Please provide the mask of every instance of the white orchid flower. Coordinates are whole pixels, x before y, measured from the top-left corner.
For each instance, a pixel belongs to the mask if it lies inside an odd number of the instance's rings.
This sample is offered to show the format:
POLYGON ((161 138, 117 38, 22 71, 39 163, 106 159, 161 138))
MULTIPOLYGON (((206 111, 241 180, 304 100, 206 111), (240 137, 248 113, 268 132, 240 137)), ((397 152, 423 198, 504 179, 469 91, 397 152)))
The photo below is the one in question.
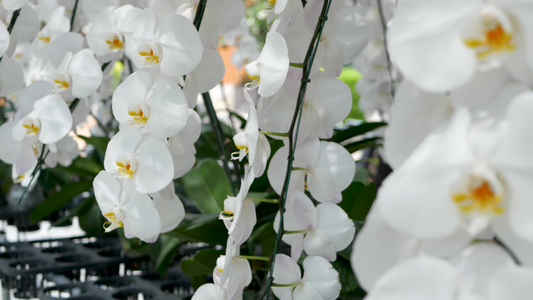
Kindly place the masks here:
POLYGON ((29 1, 27 0, 3 0, 2 2, 2 6, 7 10, 16 10, 21 8, 29 1))
MULTIPOLYGON (((317 66, 323 67, 324 71, 333 76, 340 76, 343 66, 351 61, 363 51, 370 38, 370 30, 354 5, 349 5, 344 1, 336 1, 331 4, 328 15, 328 21, 325 22, 318 50, 315 58, 317 66)), ((309 0, 304 9, 305 17, 305 21, 308 32, 314 32, 317 20, 321 12, 323 1, 313 0, 309 0)))
POLYGON ((101 171, 95 178, 93 184, 96 199, 104 217, 109 221, 104 224, 105 231, 108 232, 120 227, 124 227, 124 233, 127 238, 131 238, 136 237, 146 242, 150 243, 155 241, 159 235, 161 228, 160 216, 152 201, 148 195, 137 192, 135 185, 135 181, 129 178, 121 179, 117 179, 112 175, 105 171, 101 171))
POLYGON ((17 92, 24 87, 24 73, 23 69, 20 64, 11 58, 4 55, 1 62, 0 67, 0 96, 7 96, 17 92))
POLYGON ((174 171, 172 158, 164 141, 148 134, 143 135, 139 129, 124 127, 111 139, 108 145, 105 156, 104 163, 105 170, 117 178, 133 178, 136 184, 137 191, 141 193, 154 193, 158 192, 169 184, 172 180, 174 171))
POLYGON ((399 2, 389 33, 389 44, 391 55, 406 78, 410 80, 426 91, 443 92, 460 87, 472 78, 476 70, 485 70, 503 67, 519 79, 531 81, 533 77, 533 57, 531 47, 533 40, 530 30, 532 25, 530 16, 533 9, 533 3, 524 3, 520 1, 507 1, 455 0, 443 2, 437 0, 423 1, 409 0, 399 2))
POLYGON ((213 272, 213 279, 215 284, 222 287, 227 291, 227 300, 235 300, 242 299, 243 289, 251 283, 252 277, 252 272, 250 264, 248 260, 240 257, 240 244, 236 243, 231 235, 227 242, 225 255, 219 257, 216 262, 216 266, 213 272))
POLYGON ((0 135, 5 142, 0 152, 0 159, 15 166, 15 170, 17 174, 24 174, 35 166, 41 149, 39 143, 46 144, 50 146, 65 137, 72 127, 72 118, 67 105, 58 95, 48 95, 30 104, 31 110, 25 109, 19 111, 15 117, 14 121, 7 122, 0 127, 0 135))
POLYGON ((185 210, 183 204, 175 192, 174 182, 171 182, 169 185, 157 193, 150 194, 150 197, 153 199, 154 205, 158 212, 160 217, 161 226, 160 233, 165 233, 170 231, 177 227, 181 222, 185 215, 185 210))
POLYGON ((249 189, 255 177, 254 170, 249 165, 245 165, 245 173, 238 194, 234 197, 228 196, 224 202, 224 210, 218 218, 223 220, 229 234, 237 245, 241 245, 250 237, 257 220, 255 206, 252 201, 246 199, 249 189))
MULTIPOLYGON (((239 0, 223 0, 210 2, 205 8, 204 15, 201 26, 199 30, 200 37, 204 46, 209 49, 217 49, 219 41, 219 36, 228 32, 238 26, 245 16, 245 7, 243 2, 239 0)), ((180 14, 193 21, 200 0, 178 0, 176 1, 171 1, 170 5, 175 8, 176 13, 180 14)), ((155 2, 162 2, 160 1, 152 1, 155 2)))
POLYGON ((305 258, 303 262, 304 275, 302 279, 300 268, 296 262, 288 256, 283 254, 277 254, 273 274, 274 280, 272 290, 275 295, 281 299, 306 300, 330 300, 337 299, 340 293, 341 286, 338 273, 327 260, 319 256, 309 256, 305 258))
POLYGON ((509 254, 496 245, 487 243, 479 243, 466 248, 459 254, 453 257, 449 261, 431 256, 419 256, 405 261, 385 273, 376 283, 365 299, 371 300, 408 299, 418 300, 427 299, 486 299, 490 300, 505 299, 526 299, 533 296, 533 289, 529 283, 533 278, 533 268, 516 266, 509 254))
MULTIPOLYGON (((324 72, 317 72, 310 76, 311 81, 308 85, 306 94, 303 100, 301 124, 299 131, 298 138, 302 140, 311 137, 330 138, 333 133, 333 129, 334 125, 344 120, 350 111, 352 104, 352 97, 349 87, 343 82, 337 78, 333 78, 324 72)), ((289 131, 293 114, 298 96, 301 76, 301 72, 289 72, 286 82, 279 92, 271 97, 261 97, 258 102, 257 108, 259 127, 265 131, 284 133, 289 131)))
POLYGON ((261 97, 269 97, 275 94, 280 89, 284 82, 289 68, 289 58, 287 45, 282 35, 272 31, 267 34, 265 44, 257 60, 246 65, 245 68, 248 75, 253 81, 250 85, 250 88, 258 87, 258 92, 261 97))
POLYGON ((186 174, 194 165, 196 161, 195 155, 196 151, 194 144, 200 136, 202 122, 199 115, 193 109, 188 109, 188 116, 186 125, 180 132, 168 138, 168 147, 174 163, 174 179, 178 178, 186 174))
MULTIPOLYGON (((336 260, 336 252, 343 250, 352 242, 355 232, 354 223, 340 207, 332 203, 322 203, 315 207, 311 200, 302 191, 296 191, 287 199, 286 206, 286 211, 284 217, 284 230, 291 232, 284 234, 282 239, 291 246, 291 257, 296 260, 301 256, 302 247, 307 255, 316 256, 321 256, 330 261, 336 260)), ((278 212, 274 221, 274 230, 277 232, 280 217, 278 212)))
POLYGON ((55 151, 50 151, 45 160, 45 164, 49 167, 54 168, 58 163, 63 166, 68 167, 72 162, 79 154, 79 150, 78 145, 71 136, 67 135, 59 141, 53 145, 55 151))
POLYGON ((92 24, 87 34, 87 42, 96 55, 104 61, 108 61, 116 58, 124 53, 126 36, 130 34, 133 30, 134 25, 143 10, 129 5, 124 5, 114 10, 106 9, 101 12, 92 22, 92 24))
POLYGON ((66 54, 61 63, 53 73, 49 75, 49 79, 54 85, 54 91, 57 93, 64 93, 67 95, 71 95, 76 98, 83 98, 87 97, 97 90, 102 81, 103 75, 101 68, 92 51, 88 49, 82 49, 74 55, 70 52, 66 54))
MULTIPOLYGON (((323 141, 311 138, 304 141, 297 146, 293 166, 293 170, 289 187, 289 192, 297 190, 308 190, 316 201, 323 202, 339 203, 342 199, 342 191, 349 186, 353 179, 355 172, 355 162, 347 150, 343 147, 336 143, 323 141)), ((272 158, 267 172, 269 181, 274 190, 279 194, 281 192, 286 171, 286 165, 288 153, 288 147, 284 146, 277 151, 272 158)))
POLYGON ((508 213, 512 231, 522 239, 533 241, 533 226, 529 217, 529 186, 526 182, 533 174, 533 166, 528 162, 530 143, 527 137, 525 126, 529 119, 528 115, 533 109, 533 93, 527 92, 516 97, 509 106, 506 122, 485 128, 483 123, 472 124, 470 114, 465 110, 459 110, 447 126, 439 129, 428 136, 411 156, 384 183, 380 191, 377 204, 379 211, 390 226, 401 232, 423 239, 434 239, 443 238, 462 228, 473 236, 492 226, 499 226, 493 221, 508 213))
POLYGON ((138 68, 144 68, 159 71, 165 75, 171 77, 179 77, 188 73, 194 69, 200 61, 202 56, 203 48, 197 31, 193 24, 183 16, 175 14, 168 14, 161 19, 157 19, 153 11, 147 8, 142 13, 139 18, 138 23, 132 34, 131 43, 127 43, 126 53, 138 68))
POLYGON ((39 55, 43 55, 40 52, 47 48, 48 45, 52 42, 59 36, 70 31, 70 20, 66 17, 65 12, 66 9, 65 6, 59 6, 54 9, 50 16, 45 20, 46 25, 42 27, 35 38, 32 43, 33 45, 34 52, 39 55))
POLYGON ((125 79, 123 83, 118 86, 113 96, 112 107, 114 116, 120 123, 125 124, 131 127, 144 128, 147 132, 156 137, 165 138, 172 136, 176 134, 183 129, 187 121, 188 115, 187 105, 185 97, 181 89, 177 83, 164 77, 155 77, 145 71, 140 70, 132 74, 125 79))
POLYGON ((237 133, 233 138, 235 145, 240 151, 232 154, 232 159, 239 159, 240 162, 247 154, 249 163, 254 170, 255 177, 260 177, 264 172, 269 157, 271 152, 270 145, 264 134, 260 133, 259 131, 256 107, 248 91, 246 89, 243 91, 248 107, 248 116, 246 125, 243 132, 237 133))

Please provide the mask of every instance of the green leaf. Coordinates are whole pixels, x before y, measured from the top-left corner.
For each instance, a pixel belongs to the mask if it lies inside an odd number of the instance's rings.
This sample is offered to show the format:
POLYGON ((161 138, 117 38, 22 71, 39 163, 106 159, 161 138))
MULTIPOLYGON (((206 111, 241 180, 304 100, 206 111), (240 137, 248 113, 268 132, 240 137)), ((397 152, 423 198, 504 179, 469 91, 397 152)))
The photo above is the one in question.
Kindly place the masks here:
POLYGON ((61 225, 72 218, 72 217, 77 216, 80 212, 81 211, 88 208, 95 199, 94 196, 90 196, 92 197, 87 198, 79 203, 78 205, 73 208, 69 210, 69 214, 62 217, 54 222, 51 226, 52 227, 61 225))
MULTIPOLYGON (((80 210, 79 215, 78 213, 80 227, 90 236, 100 236, 104 235, 103 225, 107 220, 103 217, 99 207, 96 201, 91 201, 89 205, 80 210)), ((105 234, 108 235, 114 236, 117 234, 114 232, 105 234)), ((117 230, 122 230, 121 228, 117 230)))
POLYGON ((179 238, 184 242, 202 242, 214 245, 225 245, 228 236, 227 234, 227 230, 222 221, 218 220, 218 214, 205 215, 191 214, 186 214, 184 219, 176 229, 164 234, 166 235, 179 238))
POLYGON ((105 154, 107 148, 108 142, 109 144, 110 139, 105 137, 88 137, 79 135, 78 137, 79 137, 84 140, 89 144, 93 145, 98 151, 104 154, 105 154))
POLYGON ((343 146, 351 153, 353 153, 359 150, 369 147, 381 145, 377 142, 381 140, 381 138, 379 137, 372 137, 374 138, 369 138, 361 140, 345 145, 343 146))
POLYGON ((181 267, 183 272, 188 275, 192 276, 205 275, 212 273, 216 265, 216 261, 220 255, 224 255, 223 251, 210 248, 201 250, 196 253, 193 258, 184 260, 181 263, 181 267))
POLYGON ((246 126, 247 120, 240 115, 234 111, 230 110, 228 110, 229 115, 235 117, 241 122, 240 128, 242 129, 246 126))
POLYGON ((352 220, 359 221, 364 221, 376 197, 376 187, 374 183, 366 184, 356 181, 351 183, 349 187, 342 192, 343 199, 339 206, 345 210, 345 211, 352 220))
POLYGON ((345 259, 339 256, 336 261, 332 262, 332 266, 336 269, 339 274, 339 278, 342 285, 341 292, 346 293, 351 291, 355 289, 359 286, 352 270, 350 263, 350 261, 345 259))
POLYGON ((55 170, 71 174, 84 176, 95 177, 100 171, 104 169, 103 165, 93 160, 87 158, 79 157, 73 160, 72 164, 68 167, 56 166, 55 170))
POLYGON ((223 169, 218 164, 216 160, 211 158, 202 159, 199 164, 185 175, 182 178, 183 185, 187 193, 189 199, 193 201, 197 208, 204 214, 218 214, 224 209, 224 201, 228 195, 232 195, 232 189, 223 169))
POLYGON ((380 122, 370 122, 368 123, 363 123, 343 129, 335 130, 334 135, 328 140, 339 143, 349 139, 369 132, 384 126, 388 123, 380 122))
POLYGON ((82 181, 74 182, 64 186, 59 192, 48 197, 42 202, 37 205, 33 210, 30 216, 30 221, 34 223, 55 212, 62 208, 75 197, 84 192, 88 190, 92 187, 92 182, 88 180, 80 180, 82 181))
POLYGON ((179 250, 179 247, 184 243, 178 238, 162 235, 158 238, 161 240, 162 247, 157 259, 155 267, 155 271, 159 273, 165 273, 168 267, 175 258, 179 250))

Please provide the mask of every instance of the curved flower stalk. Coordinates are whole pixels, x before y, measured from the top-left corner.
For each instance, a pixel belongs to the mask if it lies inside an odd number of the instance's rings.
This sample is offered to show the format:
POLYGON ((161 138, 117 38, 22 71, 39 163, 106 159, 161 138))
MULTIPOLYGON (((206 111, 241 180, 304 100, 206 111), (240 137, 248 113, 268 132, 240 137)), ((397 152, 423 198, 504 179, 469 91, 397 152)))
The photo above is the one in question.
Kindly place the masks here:
POLYGON ((300 269, 296 261, 283 254, 277 254, 276 264, 273 273, 274 281, 272 289, 275 295, 281 299, 287 299, 302 300, 306 299, 329 300, 337 299, 340 293, 341 286, 338 273, 327 260, 319 256, 309 256, 305 258, 303 262, 304 276, 302 278, 300 269))
MULTIPOLYGON (((294 260, 298 260, 303 249, 307 255, 323 257, 329 261, 336 261, 336 252, 343 250, 352 242, 355 232, 355 228, 353 223, 345 212, 337 205, 330 203, 322 203, 315 207, 311 200, 302 191, 296 191, 287 199, 284 228, 286 231, 282 238, 282 240, 291 245, 291 256, 294 260)), ((274 229, 277 233, 277 224, 279 224, 279 211, 274 221, 274 229)))
POLYGON ((530 82, 533 77, 533 57, 531 49, 532 38, 529 32, 532 25, 530 15, 533 10, 533 3, 525 3, 514 1, 486 1, 471 0, 467 1, 449 1, 445 3, 440 1, 404 1, 398 4, 396 15, 390 29, 390 47, 391 55, 405 76, 426 91, 443 92, 457 88, 471 80, 477 70, 485 70, 500 68, 501 72, 509 72, 516 78, 530 82))
POLYGON ((137 192, 134 180, 129 178, 121 179, 117 179, 112 175, 105 171, 101 171, 95 178, 93 184, 95 192, 95 196, 103 215, 108 221, 104 226, 105 231, 108 232, 120 227, 124 227, 124 233, 127 238, 131 238, 136 237, 146 242, 154 242, 157 238, 161 230, 161 223, 159 214, 153 202, 147 194, 137 192))

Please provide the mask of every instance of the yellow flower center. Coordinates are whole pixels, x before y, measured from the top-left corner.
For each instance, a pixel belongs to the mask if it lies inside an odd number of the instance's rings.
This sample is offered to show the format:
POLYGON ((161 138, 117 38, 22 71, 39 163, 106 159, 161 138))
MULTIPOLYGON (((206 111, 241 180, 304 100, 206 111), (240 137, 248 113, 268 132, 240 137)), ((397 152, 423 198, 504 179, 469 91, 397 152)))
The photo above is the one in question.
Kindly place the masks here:
POLYGON ((482 180, 481 184, 469 187, 467 193, 457 193, 452 195, 453 200, 461 211, 465 213, 469 213, 477 211, 498 215, 503 213, 504 209, 502 206, 502 195, 496 194, 490 184, 486 180, 482 180))
POLYGON ((103 225, 105 232, 109 232, 119 227, 123 227, 123 225, 122 220, 118 220, 118 219, 114 212, 110 212, 103 215, 111 222, 105 222, 103 225))
POLYGON ((129 161, 128 161, 125 163, 121 161, 116 161, 116 164, 118 168, 118 173, 119 173, 118 177, 124 178, 123 177, 131 178, 135 172, 135 171, 129 161))
POLYGON ((147 106, 135 105, 134 107, 130 107, 129 111, 128 109, 128 113, 132 118, 132 120, 128 121, 129 124, 135 126, 143 126, 147 123, 149 116, 149 109, 147 106))
POLYGON ((154 52, 152 48, 151 47, 149 51, 139 51, 139 54, 144 57, 145 61, 145 64, 149 65, 150 64, 156 63, 157 65, 159 62, 159 57, 158 55, 154 55, 154 52))
POLYGON ((69 86, 70 86, 68 81, 60 79, 54 79, 53 81, 55 84, 56 89, 60 91, 63 91, 69 88, 69 86))
POLYGON ((25 128, 26 128, 26 134, 29 136, 33 136, 38 134, 40 129, 38 126, 37 126, 32 122, 29 124, 25 124, 21 125, 25 128))
POLYGON ((512 51, 515 49, 516 45, 512 43, 513 36, 512 31, 512 24, 505 12, 494 6, 488 5, 483 8, 481 15, 480 23, 474 26, 476 32, 472 38, 464 38, 464 44, 476 51, 477 58, 486 58, 493 54, 501 54, 505 51, 512 51))
POLYGON ((123 48, 123 43, 116 34, 115 34, 111 40, 106 40, 106 43, 111 51, 115 52, 123 48))
POLYGON ((50 37, 48 36, 41 36, 37 38, 44 44, 48 44, 50 41, 50 37))

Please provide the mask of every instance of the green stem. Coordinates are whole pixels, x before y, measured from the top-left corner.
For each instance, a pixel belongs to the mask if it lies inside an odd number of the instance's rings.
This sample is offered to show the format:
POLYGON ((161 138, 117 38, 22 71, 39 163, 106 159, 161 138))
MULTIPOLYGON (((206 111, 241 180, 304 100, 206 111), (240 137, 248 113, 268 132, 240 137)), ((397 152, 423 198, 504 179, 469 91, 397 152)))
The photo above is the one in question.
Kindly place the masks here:
POLYGON ((303 68, 306 66, 302 63, 294 63, 290 62, 289 65, 293 67, 299 68, 303 68))
POLYGON ((295 285, 294 283, 290 284, 284 284, 272 283, 271 286, 274 287, 291 287, 295 285))
POLYGON ((229 168, 229 159, 227 150, 224 142, 226 139, 216 113, 208 91, 202 94, 204 102, 210 121, 211 126, 213 130, 217 144, 218 150, 224 163, 224 170, 229 181, 231 185, 232 191, 234 195, 238 194, 231 175, 231 171, 229 168))
POLYGON ((38 159, 37 164, 30 175, 31 177, 29 182, 25 188, 17 203, 17 205, 21 203, 23 199, 31 185, 33 181, 36 177, 37 173, 41 170, 45 160, 50 152, 49 148, 45 153, 45 149, 46 145, 42 145, 40 157, 38 159))
POLYGON ((306 91, 307 85, 310 81, 309 77, 320 40, 320 39, 329 10, 330 5, 332 0, 324 0, 322 10, 304 60, 304 65, 300 87, 296 106, 289 131, 288 144, 289 152, 285 178, 282 190, 280 196, 280 215, 278 229, 273 251, 270 258, 269 276, 268 281, 267 291, 265 299, 270 299, 270 288, 274 280, 273 275, 275 260, 281 238, 284 231, 284 220, 285 204, 288 194, 288 188, 293 167, 294 157, 302 114, 303 101, 306 91))
MULTIPOLYGON (((7 30, 11 37, 11 35, 12 31, 20 14, 21 9, 18 9, 13 12, 10 22, 7 28, 7 30)), ((0 58, 0 62, 2 60, 3 56, 1 56, 0 58)))
POLYGON ((200 0, 199 5, 198 3, 197 9, 193 23, 197 29, 198 30, 199 30, 203 17, 204 14, 207 1, 208 0, 200 0))
POLYGON ((284 231, 284 234, 294 234, 307 233, 307 230, 301 230, 287 231, 288 230, 284 231))
POLYGON ((377 0, 378 7, 379 11, 380 20, 381 22, 383 35, 384 47, 387 63, 387 68, 390 81, 390 92, 392 97, 394 98, 395 94, 395 89, 393 79, 392 70, 392 66, 390 57, 388 49, 387 34, 387 24, 384 15, 382 4, 382 0, 377 0))
POLYGON ((265 135, 279 136, 282 137, 288 137, 291 135, 288 133, 280 133, 268 131, 258 131, 261 133, 265 135))
POLYGON ((240 258, 250 260, 259 260, 269 262, 269 258, 268 257, 256 256, 251 256, 239 255, 241 256, 237 256, 240 258))
POLYGON ((301 167, 294 167, 293 166, 292 171, 306 171, 306 169, 301 167))
POLYGON ((278 199, 274 199, 258 198, 246 198, 252 201, 259 202, 270 203, 279 204, 279 200, 278 199))
POLYGON ((70 31, 74 30, 73 29, 74 21, 75 21, 75 17, 77 10, 79 0, 76 0, 74 5, 71 18, 70 23, 70 31))

